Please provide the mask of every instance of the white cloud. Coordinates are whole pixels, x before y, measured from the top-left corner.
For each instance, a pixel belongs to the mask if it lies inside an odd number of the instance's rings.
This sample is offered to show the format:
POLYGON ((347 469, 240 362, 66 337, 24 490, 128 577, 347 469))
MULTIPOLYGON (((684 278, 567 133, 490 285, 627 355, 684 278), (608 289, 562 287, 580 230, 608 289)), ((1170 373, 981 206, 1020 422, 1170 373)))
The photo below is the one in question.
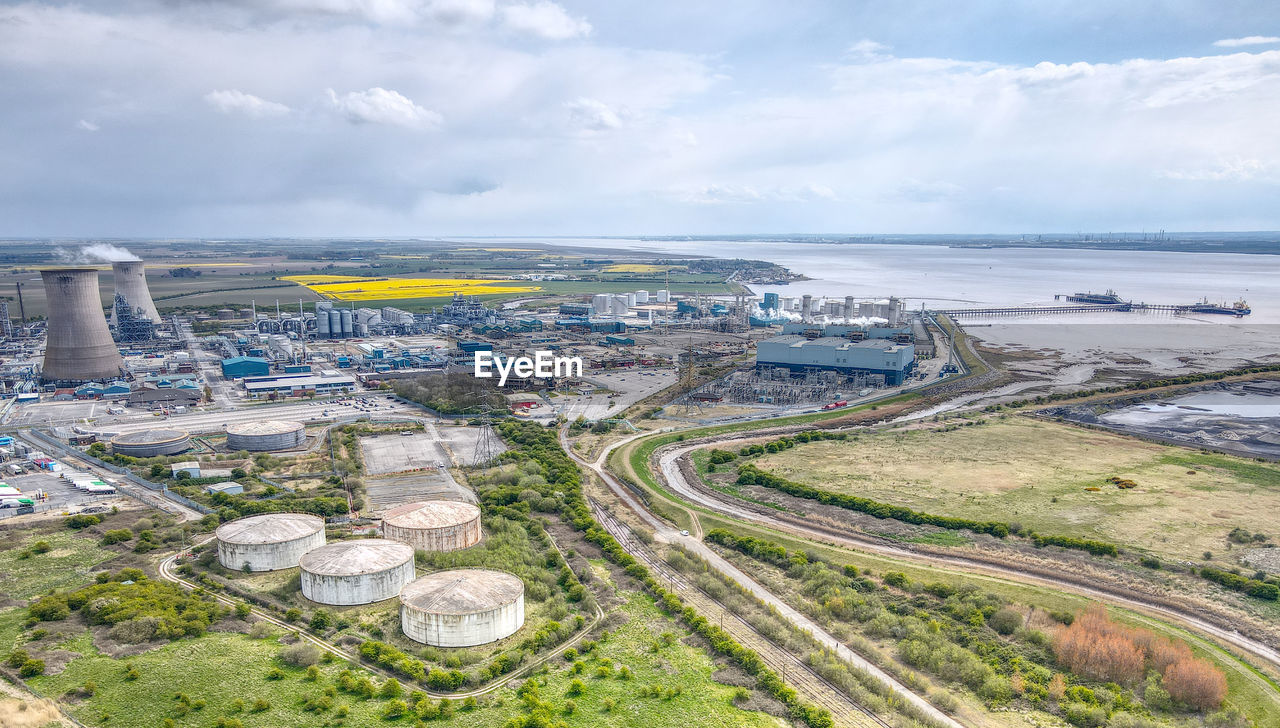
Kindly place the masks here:
POLYGON ((1213 44, 1214 46, 1231 48, 1258 45, 1264 45, 1280 43, 1280 37, 1272 36, 1246 36, 1248 37, 1233 38, 1217 40, 1213 44))
POLYGON ((869 39, 863 39, 850 46, 846 53, 847 56, 854 59, 867 59, 878 58, 887 56, 891 46, 869 39))
POLYGON ((834 201, 839 198, 831 188, 821 184, 810 183, 797 186, 760 186, 737 184, 711 184, 693 188, 678 189, 674 193, 674 198, 682 202, 703 205, 778 203, 798 203, 820 201, 834 201))
POLYGON ((588 35, 592 30, 591 24, 584 19, 571 17, 562 6, 548 0, 537 0, 531 3, 517 2, 501 8, 502 23, 509 29, 551 40, 564 40, 588 35))
POLYGON ((1186 181, 1233 182, 1262 181, 1274 181, 1274 171, 1277 166, 1258 159, 1238 158, 1224 161, 1216 165, 1194 169, 1170 170, 1159 173, 1159 177, 1175 180, 1186 181))
POLYGON ((403 26, 415 25, 428 21, 449 25, 487 22, 494 15, 494 0, 241 0, 242 4, 253 10, 276 14, 326 16, 349 19, 378 25, 403 26))
POLYGON ((565 104, 568 110, 571 124, 583 130, 593 132, 602 132, 620 128, 623 123, 620 114, 599 100, 588 98, 580 98, 565 104))
POLYGON ((218 111, 225 114, 239 113, 252 118, 258 119, 282 116, 290 111, 289 107, 283 104, 263 99, 257 96, 235 89, 215 90, 205 94, 204 99, 208 104, 218 111))
POLYGON ((886 199, 920 203, 932 203, 946 201, 957 197, 963 193, 963 187, 947 181, 923 181, 912 178, 902 181, 891 193, 884 195, 886 199))
POLYGON ((330 104, 350 122, 384 124, 416 129, 437 129, 443 121, 441 114, 422 107, 397 91, 376 87, 360 92, 351 92, 340 96, 332 89, 327 90, 330 104))
POLYGON ((93 132, 99 131, 100 127, 98 124, 82 119, 77 122, 77 128, 84 131, 93 132))

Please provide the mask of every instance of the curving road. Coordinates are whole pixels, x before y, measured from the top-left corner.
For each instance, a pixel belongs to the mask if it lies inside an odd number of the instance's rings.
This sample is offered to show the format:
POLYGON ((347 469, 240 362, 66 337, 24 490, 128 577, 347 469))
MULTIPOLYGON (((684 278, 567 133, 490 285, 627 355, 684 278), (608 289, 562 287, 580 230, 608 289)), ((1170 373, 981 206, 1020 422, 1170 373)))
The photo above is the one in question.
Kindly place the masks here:
MULTIPOLYGON (((723 575, 749 591, 758 599, 775 608, 779 614, 851 665, 872 675, 886 686, 900 699, 911 704, 940 724, 954 728, 965 728, 962 724, 932 705, 927 699, 911 690, 869 660, 847 647, 844 643, 771 592, 706 545, 699 535, 687 534, 677 530, 654 514, 603 466, 610 454, 616 448, 650 433, 644 433, 626 438, 606 447, 595 461, 588 461, 574 451, 568 439, 566 426, 560 430, 561 444, 574 461, 596 474, 610 490, 655 530, 657 540, 680 545, 699 556, 723 575)), ((642 552, 637 558, 646 558, 642 552)))
MULTIPOLYGON (((844 546, 920 563, 946 566, 1008 578, 1014 581, 1047 586, 1160 617, 1208 635, 1280 668, 1280 652, 1264 643, 1185 611, 1100 586, 1088 586, 1066 578, 1061 579, 959 555, 949 556, 919 552, 852 533, 838 533, 831 529, 781 518, 772 514, 754 510, 746 503, 702 486, 689 483, 678 461, 692 451, 714 444, 736 450, 734 440, 749 439, 736 435, 721 440, 673 447, 658 451, 659 476, 668 490, 686 501, 719 514, 759 524, 804 538, 837 543, 844 546)), ((1254 674, 1254 680, 1264 680, 1254 674)))

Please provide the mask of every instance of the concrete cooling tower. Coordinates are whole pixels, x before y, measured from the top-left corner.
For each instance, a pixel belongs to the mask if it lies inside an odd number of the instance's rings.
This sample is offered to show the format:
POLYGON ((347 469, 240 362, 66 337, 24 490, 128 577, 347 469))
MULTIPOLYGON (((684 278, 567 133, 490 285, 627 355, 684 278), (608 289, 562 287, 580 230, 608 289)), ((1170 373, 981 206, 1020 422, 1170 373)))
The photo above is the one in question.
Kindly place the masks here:
POLYGON ((95 269, 45 269, 40 271, 46 295, 48 311, 47 339, 42 376, 47 381, 85 381, 117 378, 124 363, 109 331, 98 288, 98 274, 95 269))
POLYGON ((115 294, 122 295, 126 300, 131 308, 141 308, 146 316, 154 323, 161 323, 161 318, 151 297, 145 278, 145 267, 143 261, 116 261, 112 265, 115 287, 115 294))

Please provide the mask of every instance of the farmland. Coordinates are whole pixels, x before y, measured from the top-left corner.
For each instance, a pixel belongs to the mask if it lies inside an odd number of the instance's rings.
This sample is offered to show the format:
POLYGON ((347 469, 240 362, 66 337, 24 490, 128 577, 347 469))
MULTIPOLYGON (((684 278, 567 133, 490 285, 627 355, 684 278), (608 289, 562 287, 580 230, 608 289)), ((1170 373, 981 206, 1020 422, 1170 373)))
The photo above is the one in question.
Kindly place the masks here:
POLYGON ((326 275, 298 275, 281 278, 302 285, 329 299, 345 301, 355 301, 433 298, 447 296, 457 293, 468 295, 488 295, 532 292, 540 290, 539 286, 510 281, 487 279, 435 278, 365 278, 350 276, 326 275))
POLYGON ((1191 559, 1233 548, 1227 536, 1236 527, 1274 537, 1274 520, 1269 516, 1280 504, 1280 468, 1227 456, 1192 452, 1089 429, 1021 418, 990 418, 973 425, 884 431, 839 441, 813 442, 762 457, 756 464, 764 471, 815 487, 948 516, 1019 523, 1033 530, 1108 541, 1162 555, 1191 559), (1118 487, 1111 478, 1134 483, 1133 487, 1118 487))

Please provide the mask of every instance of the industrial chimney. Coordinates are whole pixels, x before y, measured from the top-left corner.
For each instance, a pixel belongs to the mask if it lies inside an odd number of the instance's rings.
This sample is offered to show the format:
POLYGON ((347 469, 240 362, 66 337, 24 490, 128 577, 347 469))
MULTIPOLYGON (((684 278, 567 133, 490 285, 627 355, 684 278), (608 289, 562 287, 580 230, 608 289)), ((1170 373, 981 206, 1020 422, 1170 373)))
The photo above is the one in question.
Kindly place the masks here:
POLYGON ((123 360, 110 334, 104 314, 98 287, 98 272, 94 268, 40 270, 46 296, 48 311, 47 339, 42 376, 47 381, 85 381, 114 378, 120 376, 123 360))
POLYGON ((846 296, 844 300, 843 309, 843 318, 848 321, 854 318, 855 303, 853 296, 846 296))
POLYGON ((802 308, 801 313, 802 321, 807 323, 812 320, 812 305, 813 299, 812 295, 806 294, 802 298, 802 308))
MULTIPOLYGON (((112 267, 115 284, 115 293, 124 297, 132 309, 141 308, 146 316, 154 323, 160 323, 161 319, 149 292, 145 278, 144 263, 140 261, 117 261, 112 263, 112 267)), ((112 312, 113 324, 115 315, 113 306, 112 312)))

